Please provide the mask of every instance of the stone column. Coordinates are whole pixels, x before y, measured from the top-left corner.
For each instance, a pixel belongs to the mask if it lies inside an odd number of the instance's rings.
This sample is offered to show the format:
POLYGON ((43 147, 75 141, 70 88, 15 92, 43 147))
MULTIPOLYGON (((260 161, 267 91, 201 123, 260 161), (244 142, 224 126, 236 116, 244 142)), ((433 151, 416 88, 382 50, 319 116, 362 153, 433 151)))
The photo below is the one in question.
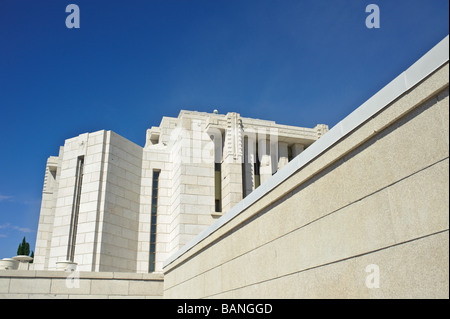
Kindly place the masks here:
POLYGON ((242 129, 240 121, 240 115, 236 113, 227 113, 227 127, 225 135, 222 170, 222 213, 226 212, 243 199, 242 170, 243 153, 242 150, 242 129))
POLYGON ((283 167, 289 162, 288 153, 288 144, 284 142, 279 142, 278 145, 278 170, 279 170, 283 167))
POLYGON ((258 143, 258 152, 260 163, 260 174, 261 184, 262 184, 268 179, 272 176, 272 161, 270 151, 271 146, 268 140, 260 140, 258 143))
POLYGON ((292 148, 292 154, 293 158, 300 154, 304 149, 304 145, 302 144, 293 144, 291 148, 292 148))
POLYGON ((255 189, 254 172, 254 168, 256 160, 256 142, 254 136, 248 136, 250 137, 245 137, 244 142, 244 161, 242 165, 243 183, 244 194, 243 195, 244 197, 251 193, 255 189))

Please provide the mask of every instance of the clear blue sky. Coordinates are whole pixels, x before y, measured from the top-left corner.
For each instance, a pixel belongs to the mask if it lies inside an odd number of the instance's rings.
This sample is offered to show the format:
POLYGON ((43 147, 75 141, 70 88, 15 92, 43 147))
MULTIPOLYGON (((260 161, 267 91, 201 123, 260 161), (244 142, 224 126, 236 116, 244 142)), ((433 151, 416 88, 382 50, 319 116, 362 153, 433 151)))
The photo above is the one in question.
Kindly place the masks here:
POLYGON ((211 111, 216 108, 222 113, 237 111, 243 116, 273 120, 277 123, 310 127, 322 122, 332 127, 418 59, 449 33, 449 0, 334 0, 330 1, 270 0, 50 0, 41 1, 0 0, 0 258, 15 256, 18 245, 25 235, 34 251, 45 167, 47 156, 56 155, 64 140, 82 133, 104 129, 111 130, 140 145, 144 145, 146 128, 159 124, 162 116, 177 116, 180 109, 211 111), (380 6, 381 29, 366 29, 366 6, 370 2, 380 6), (81 10, 80 29, 66 29, 66 5, 76 3, 81 10))

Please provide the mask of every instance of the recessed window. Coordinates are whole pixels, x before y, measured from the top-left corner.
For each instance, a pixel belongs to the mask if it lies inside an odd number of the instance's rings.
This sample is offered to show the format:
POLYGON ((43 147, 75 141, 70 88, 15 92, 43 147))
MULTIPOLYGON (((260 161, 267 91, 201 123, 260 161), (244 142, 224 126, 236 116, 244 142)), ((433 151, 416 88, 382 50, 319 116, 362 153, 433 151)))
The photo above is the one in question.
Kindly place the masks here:
POLYGON ((151 219, 150 236, 150 243, 149 266, 149 272, 155 272, 156 249, 157 227, 157 222, 158 200, 158 194, 160 170, 153 170, 152 193, 151 219))
POLYGON ((74 196, 72 208, 71 221, 70 227, 68 247, 67 254, 67 260, 74 262, 75 249, 77 229, 79 211, 80 203, 81 191, 83 175, 84 161, 84 156, 79 156, 77 160, 76 175, 74 190, 74 196))
POLYGON ((215 163, 215 175, 214 173, 215 181, 215 212, 221 212, 222 210, 222 193, 221 186, 222 188, 221 181, 221 163, 215 163))
POLYGON ((260 164, 258 148, 258 142, 256 145, 256 153, 254 165, 254 187, 255 189, 260 186, 260 164))

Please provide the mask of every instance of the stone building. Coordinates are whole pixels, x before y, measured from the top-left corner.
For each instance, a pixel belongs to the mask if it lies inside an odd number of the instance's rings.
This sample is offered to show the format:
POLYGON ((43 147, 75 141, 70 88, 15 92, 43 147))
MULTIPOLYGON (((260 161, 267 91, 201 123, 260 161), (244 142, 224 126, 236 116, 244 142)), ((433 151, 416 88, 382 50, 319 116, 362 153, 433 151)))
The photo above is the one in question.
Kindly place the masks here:
POLYGON ((216 110, 212 113, 181 111, 177 118, 163 117, 159 126, 147 130, 146 143, 143 148, 110 131, 101 131, 83 134, 65 141, 57 156, 50 157, 47 162, 35 253, 34 269, 56 269, 57 263, 68 261, 76 263, 80 271, 149 272, 162 272, 163 262, 249 194, 300 153, 327 132, 328 126, 320 124, 313 128, 304 128, 277 124, 271 121, 241 117, 238 113, 219 114, 216 110))
POLYGON ((177 118, 163 118, 160 126, 148 130, 144 149, 108 130, 83 134, 65 142, 57 157, 50 157, 47 163, 34 263, 32 269, 0 270, 0 298, 258 298, 449 298, 449 37, 447 36, 427 53, 329 130, 323 124, 311 129, 279 125, 273 122, 244 118, 234 112, 224 115, 182 111, 177 118), (61 271, 66 261, 79 264, 76 271, 61 271))

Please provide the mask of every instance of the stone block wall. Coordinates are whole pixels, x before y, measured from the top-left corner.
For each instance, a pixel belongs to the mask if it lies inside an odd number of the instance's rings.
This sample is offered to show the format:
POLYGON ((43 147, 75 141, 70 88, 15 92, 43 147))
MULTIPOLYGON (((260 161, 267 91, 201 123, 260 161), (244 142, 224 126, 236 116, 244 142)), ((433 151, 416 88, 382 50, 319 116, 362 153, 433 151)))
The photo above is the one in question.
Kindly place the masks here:
MULTIPOLYGON (((67 259, 69 238, 71 221, 74 202, 74 194, 77 166, 77 161, 80 156, 84 156, 84 163, 83 186, 81 191, 79 215, 78 214, 77 248, 77 252, 75 261, 85 270, 91 270, 93 257, 96 228, 97 213, 101 198, 104 194, 102 175, 105 168, 103 159, 106 151, 106 145, 107 132, 103 131, 92 133, 86 133, 74 138, 67 140, 58 159, 61 161, 58 182, 57 196, 54 205, 54 218, 52 232, 51 246, 47 265, 44 265, 44 269, 55 269, 57 261, 63 261, 67 259)), ((38 228, 38 235, 40 231, 38 228)))
POLYGON ((14 271, 0 271, 0 299, 115 299, 119 298, 148 299, 155 299, 162 298, 163 290, 163 280, 162 275, 154 274, 142 274, 118 272, 80 272, 42 271, 26 271, 16 270, 14 271))
MULTIPOLYGON (((104 197, 100 200, 99 212, 93 224, 97 223, 95 232, 99 239, 94 242, 96 255, 93 262, 96 271, 113 271, 136 272, 136 262, 138 247, 139 215, 140 209, 141 180, 142 166, 142 148, 109 130, 104 161, 105 165, 104 183, 103 190, 97 193, 104 197)), ((83 189, 88 186, 83 184, 83 189)))
POLYGON ((449 294, 449 100, 449 70, 448 61, 419 83, 328 148, 250 205, 220 224, 183 251, 168 261, 165 267, 165 297, 172 298, 448 298, 449 294))

